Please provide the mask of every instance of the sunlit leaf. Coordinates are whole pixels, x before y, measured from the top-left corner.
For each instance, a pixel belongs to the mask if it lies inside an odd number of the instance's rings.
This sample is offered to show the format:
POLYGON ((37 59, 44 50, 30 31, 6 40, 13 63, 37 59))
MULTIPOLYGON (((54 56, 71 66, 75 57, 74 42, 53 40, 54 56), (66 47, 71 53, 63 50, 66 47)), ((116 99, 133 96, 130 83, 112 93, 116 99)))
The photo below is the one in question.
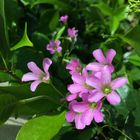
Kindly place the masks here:
POLYGON ((63 26, 58 32, 56 35, 55 40, 58 40, 62 35, 65 30, 65 26, 63 26))
POLYGON ((29 120, 20 130, 17 136, 16 140, 23 140, 27 139, 36 140, 49 140, 56 135, 62 126, 65 120, 65 112, 62 112, 61 114, 54 116, 43 116, 29 120))
POLYGON ((26 46, 31 47, 33 47, 33 44, 29 39, 27 35, 27 22, 25 25, 24 33, 22 38, 17 44, 13 46, 10 50, 13 51, 26 46))

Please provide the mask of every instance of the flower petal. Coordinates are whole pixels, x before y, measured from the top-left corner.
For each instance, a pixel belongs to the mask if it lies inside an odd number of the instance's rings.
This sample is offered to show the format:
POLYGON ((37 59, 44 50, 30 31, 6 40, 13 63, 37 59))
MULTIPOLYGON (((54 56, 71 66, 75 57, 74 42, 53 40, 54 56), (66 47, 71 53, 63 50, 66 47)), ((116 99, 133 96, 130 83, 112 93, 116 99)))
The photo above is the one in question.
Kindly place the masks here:
POLYGON ((112 63, 112 61, 116 54, 116 51, 113 49, 109 49, 111 50, 108 50, 106 57, 107 61, 110 63, 112 63))
POLYGON ((83 68, 82 72, 82 76, 86 79, 87 76, 89 75, 87 69, 85 68, 83 68))
POLYGON ((102 71, 101 74, 101 80, 103 85, 110 85, 111 79, 111 73, 108 67, 109 66, 105 66, 102 71))
POLYGON ((102 106, 102 101, 99 101, 97 104, 97 105, 96 109, 99 110, 101 110, 102 106))
POLYGON ((81 84, 83 84, 85 80, 83 76, 78 73, 74 73, 72 76, 72 80, 76 83, 81 84))
POLYGON ((65 114, 67 115, 65 116, 67 121, 70 122, 72 122, 75 118, 75 113, 73 111, 69 111, 65 114))
POLYGON ((22 81, 26 82, 27 81, 31 81, 40 79, 38 77, 38 75, 33 74, 35 73, 29 72, 25 74, 24 74, 22 78, 22 81))
POLYGON ((72 109, 76 112, 82 113, 82 112, 86 111, 89 107, 87 103, 83 102, 78 102, 72 106, 72 109))
POLYGON ((72 93, 78 93, 82 91, 83 90, 83 86, 78 84, 72 84, 68 86, 68 91, 72 93))
POLYGON ((78 129, 84 129, 85 128, 85 124, 81 121, 81 116, 77 115, 76 114, 75 121, 75 127, 78 129))
POLYGON ((100 90, 101 88, 101 80, 97 79, 98 78, 91 76, 93 77, 90 76, 86 78, 86 84, 88 84, 90 86, 100 90))
POLYGON ((57 52, 61 53, 60 52, 62 51, 62 47, 57 47, 57 52))
POLYGON ((95 92, 97 93, 94 93, 90 95, 89 94, 88 101, 91 102, 97 102, 101 100, 104 96, 105 95, 99 92, 95 92))
POLYGON ((120 97, 116 92, 112 91, 112 93, 111 93, 106 96, 109 103, 113 105, 116 105, 120 103, 121 99, 120 97))
POLYGON ((38 80, 33 82, 32 83, 30 87, 31 91, 34 92, 39 84, 42 82, 38 80))
POLYGON ((93 55, 98 62, 101 63, 105 63, 106 61, 106 60, 103 53, 101 49, 95 49, 97 50, 93 51, 93 55))
POLYGON ((114 67, 111 63, 109 66, 108 64, 108 67, 111 73, 114 71, 114 67))
POLYGON ((118 78, 117 78, 111 82, 111 85, 114 90, 119 88, 125 85, 128 81, 126 77, 120 77, 118 78))
POLYGON ((90 125, 93 119, 93 114, 94 116, 93 111, 93 109, 90 109, 86 111, 82 114, 81 120, 84 124, 89 125, 90 125))
POLYGON ((93 115, 95 122, 99 123, 103 121, 104 116, 102 112, 99 110, 95 109, 93 113, 93 115))
POLYGON ((71 94, 67 96, 66 99, 67 101, 71 101, 77 98, 78 96, 78 94, 71 94))
POLYGON ((104 65, 96 62, 91 62, 93 63, 89 63, 86 67, 87 70, 96 71, 94 72, 98 71, 101 71, 103 69, 104 65))
POLYGON ((57 47, 60 46, 61 42, 62 41, 58 40, 56 41, 55 42, 55 43, 57 47))
POLYGON ((36 65, 37 64, 33 62, 29 62, 27 65, 29 69, 30 70, 35 74, 40 75, 44 72, 36 65))
POLYGON ((73 59, 66 65, 66 69, 72 70, 76 68, 74 67, 80 66, 81 68, 81 65, 78 59, 73 59))
POLYGON ((43 61, 43 68, 46 73, 48 73, 48 70, 51 64, 52 64, 52 60, 48 58, 44 58, 43 61))

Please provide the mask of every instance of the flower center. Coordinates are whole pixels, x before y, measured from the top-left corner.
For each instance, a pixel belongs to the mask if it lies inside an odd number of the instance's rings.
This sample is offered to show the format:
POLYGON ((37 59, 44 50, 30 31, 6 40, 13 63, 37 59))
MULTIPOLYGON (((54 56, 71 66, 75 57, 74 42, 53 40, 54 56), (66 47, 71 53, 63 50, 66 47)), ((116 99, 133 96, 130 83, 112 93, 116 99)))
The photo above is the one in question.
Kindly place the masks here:
POLYGON ((84 84, 85 89, 91 90, 96 89, 92 87, 85 83, 84 84))
POLYGON ((98 103, 92 102, 94 103, 90 103, 90 107, 92 108, 96 108, 97 104, 98 103))
POLYGON ((46 79, 44 78, 48 75, 44 73, 42 73, 39 78, 40 80, 41 81, 46 83, 46 79))
POLYGON ((80 116, 82 113, 78 112, 76 112, 76 115, 80 116))
POLYGON ((57 46, 54 46, 54 50, 57 50, 57 46))
POLYGON ((112 92, 112 88, 108 86, 105 86, 103 89, 103 93, 106 94, 108 94, 112 92))
POLYGON ((77 66, 75 70, 77 71, 75 72, 79 72, 77 73, 81 72, 81 66, 77 66))

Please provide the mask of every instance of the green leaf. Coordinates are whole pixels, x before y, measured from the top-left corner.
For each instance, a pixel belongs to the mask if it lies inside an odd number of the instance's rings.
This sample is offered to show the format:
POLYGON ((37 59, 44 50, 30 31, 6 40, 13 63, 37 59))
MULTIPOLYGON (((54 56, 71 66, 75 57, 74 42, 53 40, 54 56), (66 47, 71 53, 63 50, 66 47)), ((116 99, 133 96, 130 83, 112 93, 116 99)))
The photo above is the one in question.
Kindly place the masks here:
POLYGON ((9 74, 2 71, 0 71, 0 82, 4 82, 9 81, 12 79, 12 75, 11 77, 9 74))
POLYGON ((22 111, 19 109, 24 107, 22 105, 18 110, 19 114, 23 115, 29 114, 39 114, 47 113, 49 114, 58 112, 58 108, 61 104, 61 98, 64 98, 59 94, 61 94, 55 87, 50 85, 51 84, 42 84, 44 83, 40 84, 36 91, 34 93, 30 91, 30 85, 28 84, 24 85, 10 86, 0 86, 0 94, 5 93, 5 94, 9 94, 14 96, 20 101, 25 102, 23 103, 29 107, 32 111, 31 113, 29 112, 22 112, 22 111), (39 96, 43 96, 43 98, 36 100, 32 100, 31 101, 32 97, 37 97, 39 96), (26 100, 27 98, 27 102, 26 100), (30 99, 30 103, 29 101, 30 99))
POLYGON ((1 94, 0 97, 0 124, 6 121, 10 116, 13 112, 17 104, 17 101, 15 97, 9 94, 1 94))
POLYGON ((56 35, 55 40, 58 40, 62 35, 65 30, 66 27, 64 25, 58 32, 56 35))
MULTIPOLYGON (((50 42, 49 41, 48 37, 44 34, 39 32, 34 32, 32 35, 32 41, 34 45, 35 49, 36 49, 40 50, 45 51, 46 48, 45 49, 46 43, 46 42, 50 42)), ((45 53, 46 53, 47 52, 45 52, 45 53)))
POLYGON ((120 36, 122 39, 134 48, 136 53, 140 56, 140 39, 139 35, 140 31, 140 26, 139 25, 135 27, 131 30, 124 36, 120 36))
POLYGON ((29 120, 20 130, 17 136, 16 140, 24 140, 28 139, 35 140, 50 140, 52 138, 58 133, 62 126, 65 121, 65 112, 62 112, 61 114, 54 116, 43 116, 29 120))
POLYGON ((131 81, 136 81, 140 80, 140 69, 133 67, 131 71, 128 71, 127 76, 128 74, 129 79, 133 80, 131 81))
POLYGON ((118 3, 120 6, 123 5, 125 0, 118 0, 118 3))
POLYGON ((92 6, 94 6, 100 9, 100 10, 104 15, 108 16, 112 16, 113 11, 112 10, 106 3, 100 2, 99 4, 95 4, 92 6))
POLYGON ((38 4, 49 4, 56 5, 60 7, 67 7, 67 4, 59 0, 37 0, 33 3, 33 7, 34 6, 38 4))
POLYGON ((126 6, 127 5, 123 5, 121 6, 115 10, 116 11, 112 14, 120 21, 124 19, 128 16, 129 10, 130 10, 128 5, 126 6))
POLYGON ((127 62, 129 62, 136 66, 140 66, 140 55, 139 57, 136 53, 132 53, 125 58, 127 62))
POLYGON ((57 10, 52 17, 52 18, 49 24, 49 27, 52 31, 55 30, 59 20, 59 12, 57 10))
POLYGON ((28 46, 33 47, 33 44, 29 39, 27 35, 27 22, 25 25, 24 33, 22 39, 15 45, 9 50, 13 51, 16 50, 25 46, 28 46))
POLYGON ((39 28, 39 32, 43 32, 45 35, 47 33, 48 35, 48 32, 56 30, 56 27, 58 23, 59 19, 59 12, 57 10, 51 9, 47 9, 46 11, 41 14, 39 28))
POLYGON ((110 27, 111 35, 113 35, 115 33, 119 26, 119 22, 120 23, 118 19, 114 16, 113 16, 110 21, 110 27))

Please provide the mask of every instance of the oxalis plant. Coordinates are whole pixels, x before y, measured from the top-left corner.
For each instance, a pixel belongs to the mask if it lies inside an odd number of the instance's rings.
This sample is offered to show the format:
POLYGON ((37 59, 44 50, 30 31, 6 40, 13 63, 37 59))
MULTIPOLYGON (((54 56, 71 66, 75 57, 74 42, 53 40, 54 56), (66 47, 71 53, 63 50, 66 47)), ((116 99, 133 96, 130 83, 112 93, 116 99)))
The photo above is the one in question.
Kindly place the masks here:
MULTIPOLYGON (((115 1, 105 0, 94 1, 88 0, 67 1, 51 0, 17 0, 1 0, 0 3, 0 64, 0 122, 3 126, 8 124, 7 120, 13 118, 15 122, 19 118, 24 121, 18 122, 20 127, 17 133, 12 135, 13 139, 20 140, 140 140, 140 123, 139 119, 140 115, 139 111, 140 103, 140 82, 140 40, 139 35, 140 31, 139 18, 139 12, 134 9, 136 2, 120 0, 115 1)), ((8 130, 0 139, 6 140, 4 136, 9 135, 8 130)), ((138 8, 138 0, 137 2, 137 10, 138 8)))

